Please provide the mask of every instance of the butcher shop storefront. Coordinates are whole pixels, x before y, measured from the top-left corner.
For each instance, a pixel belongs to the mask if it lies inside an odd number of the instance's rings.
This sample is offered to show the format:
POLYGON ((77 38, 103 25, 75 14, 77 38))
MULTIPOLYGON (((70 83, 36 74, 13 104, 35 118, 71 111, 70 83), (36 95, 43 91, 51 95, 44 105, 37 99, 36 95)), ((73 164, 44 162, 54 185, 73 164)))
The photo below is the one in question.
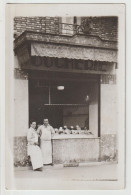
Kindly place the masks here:
POLYGON ((15 110, 17 114, 15 117, 17 131, 14 138, 14 158, 15 165, 20 164, 27 165, 27 147, 26 132, 29 126, 30 120, 34 119, 37 123, 38 126, 42 124, 44 118, 48 118, 51 125, 53 126, 55 133, 52 139, 52 152, 53 164, 60 164, 67 165, 84 163, 98 161, 117 160, 116 131, 116 108, 116 94, 117 49, 117 43, 114 41, 109 41, 101 40, 98 36, 82 35, 67 36, 59 35, 55 35, 26 31, 14 40, 15 62, 15 110), (18 133, 17 122, 21 127, 18 133), (19 110, 23 110, 23 115, 18 113, 19 110))

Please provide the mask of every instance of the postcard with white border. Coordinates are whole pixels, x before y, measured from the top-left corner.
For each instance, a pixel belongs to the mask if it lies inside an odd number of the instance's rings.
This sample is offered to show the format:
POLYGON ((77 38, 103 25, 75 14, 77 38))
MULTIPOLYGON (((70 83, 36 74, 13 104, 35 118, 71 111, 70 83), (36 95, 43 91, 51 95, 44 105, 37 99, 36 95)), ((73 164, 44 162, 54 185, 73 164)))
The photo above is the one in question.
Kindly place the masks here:
POLYGON ((5 189, 10 190, 117 190, 124 189, 125 185, 125 80, 125 4, 6 4, 6 28, 5 33, 6 41, 5 62, 6 84, 5 88, 6 92, 5 149, 5 189))

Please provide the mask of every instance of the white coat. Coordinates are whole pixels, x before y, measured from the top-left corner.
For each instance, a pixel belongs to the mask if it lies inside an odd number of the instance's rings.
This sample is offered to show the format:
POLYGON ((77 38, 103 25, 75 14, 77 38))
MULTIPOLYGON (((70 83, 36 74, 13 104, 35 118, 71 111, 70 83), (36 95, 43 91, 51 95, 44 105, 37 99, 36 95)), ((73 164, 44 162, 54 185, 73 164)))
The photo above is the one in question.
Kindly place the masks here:
POLYGON ((40 145, 42 153, 43 159, 43 164, 51 164, 52 162, 52 144, 51 142, 52 134, 54 134, 54 130, 52 126, 48 125, 47 128, 45 125, 41 125, 38 129, 37 131, 39 135, 40 133, 40 141, 41 139, 40 145))
POLYGON ((27 148, 27 152, 28 156, 30 156, 33 169, 33 170, 43 167, 43 163, 42 154, 40 147, 37 145, 35 144, 38 144, 38 136, 36 131, 31 126, 28 130, 27 135, 27 139, 28 143, 27 148))

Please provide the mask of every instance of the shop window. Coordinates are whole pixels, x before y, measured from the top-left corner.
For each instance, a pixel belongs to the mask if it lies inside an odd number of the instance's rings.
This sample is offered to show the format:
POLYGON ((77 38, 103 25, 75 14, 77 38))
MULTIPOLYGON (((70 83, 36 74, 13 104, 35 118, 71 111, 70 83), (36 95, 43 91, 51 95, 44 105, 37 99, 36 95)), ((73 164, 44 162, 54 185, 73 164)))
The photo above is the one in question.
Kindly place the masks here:
POLYGON ((51 123, 54 127, 54 128, 58 128, 65 125, 69 127, 78 125, 82 127, 82 128, 87 127, 88 130, 89 126, 89 107, 87 99, 86 99, 88 94, 88 90, 85 90, 85 87, 77 83, 73 84, 69 83, 64 85, 64 84, 60 85, 61 83, 58 85, 46 85, 44 81, 40 81, 35 84, 35 90, 31 90, 30 95, 33 98, 30 98, 30 106, 31 112, 32 117, 37 117, 38 122, 42 121, 43 117, 45 117, 49 118, 51 123))
POLYGON ((36 120, 38 124, 42 124, 43 118, 48 118, 50 122, 50 123, 53 127, 58 129, 61 127, 67 126, 69 129, 72 125, 75 129, 77 125, 78 126, 82 129, 91 130, 94 135, 98 135, 98 83, 96 82, 80 82, 72 81, 74 82, 64 81, 54 81, 37 80, 33 81, 33 79, 30 83, 29 91, 30 119, 32 118, 36 120))

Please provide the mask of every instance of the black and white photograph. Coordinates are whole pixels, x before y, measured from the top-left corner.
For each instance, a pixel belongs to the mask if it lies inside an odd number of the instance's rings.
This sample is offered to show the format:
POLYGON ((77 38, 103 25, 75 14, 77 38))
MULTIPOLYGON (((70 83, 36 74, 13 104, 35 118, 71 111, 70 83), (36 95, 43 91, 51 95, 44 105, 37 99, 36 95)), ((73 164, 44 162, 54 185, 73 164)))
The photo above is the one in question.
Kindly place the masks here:
POLYGON ((125 143, 125 4, 34 4, 7 4, 6 7, 6 93, 6 135, 5 150, 6 148, 5 161, 6 165, 5 184, 7 190, 105 190, 124 189, 125 181, 124 175, 125 143))

